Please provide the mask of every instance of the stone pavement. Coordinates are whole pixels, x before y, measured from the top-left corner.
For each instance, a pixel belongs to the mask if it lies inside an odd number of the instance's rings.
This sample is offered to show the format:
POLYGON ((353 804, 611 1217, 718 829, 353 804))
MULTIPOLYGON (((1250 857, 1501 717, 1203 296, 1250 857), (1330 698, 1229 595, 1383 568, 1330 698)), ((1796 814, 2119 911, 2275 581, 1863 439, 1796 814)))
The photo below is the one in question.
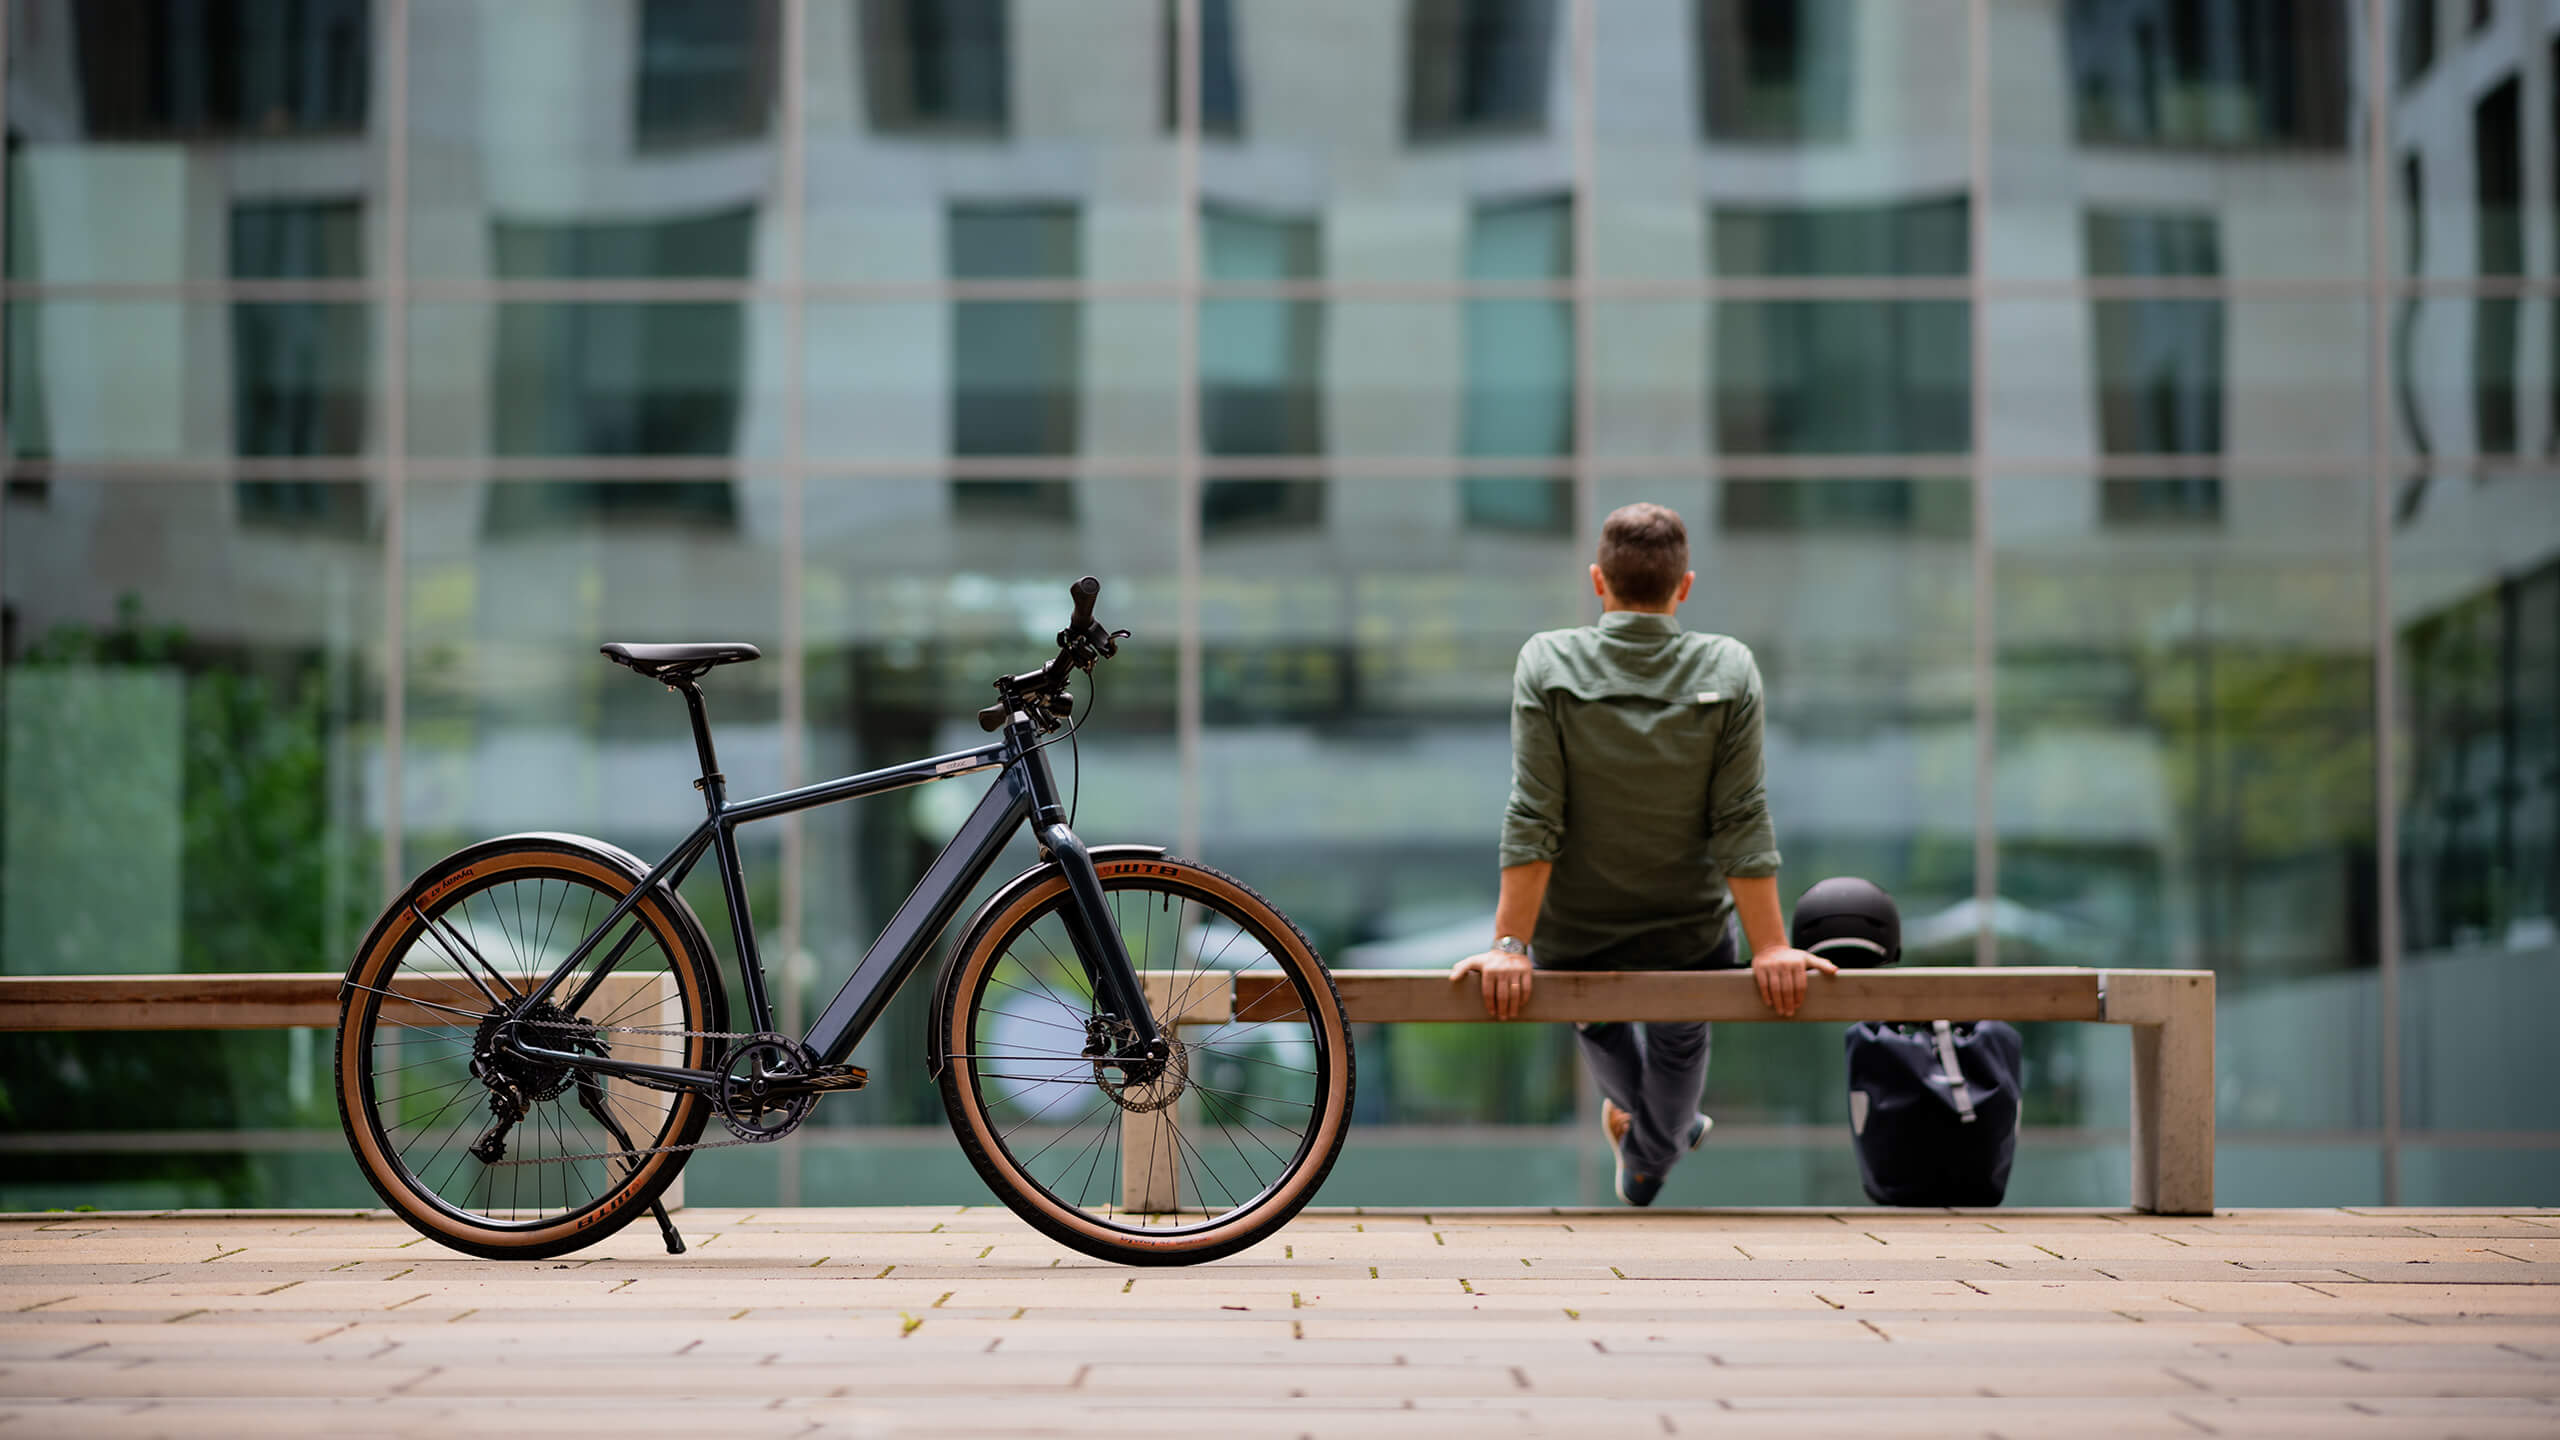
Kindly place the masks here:
POLYGON ((2184 1220, 2104 1212, 1311 1211, 1265 1247, 1202 1268, 1135 1270, 1098 1264, 1037 1236, 1000 1208, 684 1212, 691 1254, 666 1257, 646 1220, 590 1252, 542 1264, 480 1262, 442 1249, 380 1215, 289 1213, 23 1217, 0 1224, 0 1436, 450 1435, 524 1423, 582 1436, 1191 1435, 1227 1440, 1269 1435, 2054 1435, 2560 1435, 2560 1211, 2250 1210, 2184 1220))

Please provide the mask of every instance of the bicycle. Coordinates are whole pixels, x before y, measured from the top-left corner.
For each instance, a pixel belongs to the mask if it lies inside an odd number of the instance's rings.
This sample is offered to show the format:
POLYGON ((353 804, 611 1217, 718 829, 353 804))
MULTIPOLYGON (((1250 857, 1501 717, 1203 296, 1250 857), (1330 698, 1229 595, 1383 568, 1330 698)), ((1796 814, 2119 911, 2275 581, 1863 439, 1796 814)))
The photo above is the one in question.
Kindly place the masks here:
POLYGON ((964 924, 937 977, 925 1050, 957 1139, 988 1187, 1034 1228, 1087 1254, 1128 1264, 1196 1264, 1258 1244, 1303 1208, 1337 1157, 1350 1114, 1354 1058, 1336 986, 1304 933, 1264 898, 1223 873, 1149 845, 1086 846, 1072 831, 1044 750, 1081 727, 1068 682, 1114 655, 1126 634, 1094 621, 1097 579, 1073 584, 1074 615, 1041 668, 996 680, 997 702, 978 714, 993 743, 741 801, 728 799, 699 682, 712 668, 760 658, 752 644, 605 644, 603 654, 685 697, 696 746, 706 818, 656 866, 587 836, 527 832, 470 845, 425 870, 371 928, 344 980, 336 1057, 340 1114, 360 1168, 387 1205, 427 1237, 478 1257, 542 1259, 590 1245, 650 1212, 672 1254, 685 1248, 660 1197, 695 1150, 776 1141, 800 1127, 823 1095, 862 1088, 868 1077, 846 1059, 911 977, 1020 826, 1033 827, 1042 860, 995 891, 964 924), (992 769, 1001 773, 802 1039, 776 1032, 734 833, 742 824, 992 769), (713 856, 730 919, 747 1027, 733 1030, 709 934, 676 887, 706 853, 713 856), (732 1138, 701 1138, 715 1116, 732 1138))

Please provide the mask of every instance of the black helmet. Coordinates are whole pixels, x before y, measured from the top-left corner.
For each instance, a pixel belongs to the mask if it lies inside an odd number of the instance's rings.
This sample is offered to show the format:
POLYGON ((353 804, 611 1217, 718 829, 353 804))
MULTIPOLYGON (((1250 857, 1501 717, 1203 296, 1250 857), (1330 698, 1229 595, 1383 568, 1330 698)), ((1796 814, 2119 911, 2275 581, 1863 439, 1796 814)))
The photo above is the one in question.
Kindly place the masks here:
POLYGON ((1856 877, 1837 877, 1816 882, 1796 902, 1790 936, 1792 946, 1829 960, 1843 968, 1873 968, 1898 964, 1901 938, 1898 911, 1891 897, 1874 883, 1856 877))

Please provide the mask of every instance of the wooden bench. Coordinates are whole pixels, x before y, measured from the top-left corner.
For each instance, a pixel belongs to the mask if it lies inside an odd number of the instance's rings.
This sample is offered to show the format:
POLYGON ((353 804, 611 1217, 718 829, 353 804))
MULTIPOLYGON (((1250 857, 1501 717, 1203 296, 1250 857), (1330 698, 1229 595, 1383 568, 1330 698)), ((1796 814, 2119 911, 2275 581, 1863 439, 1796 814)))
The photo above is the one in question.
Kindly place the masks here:
MULTIPOLYGON (((333 973, 266 973, 0 977, 0 1032, 158 1030, 337 1029, 342 977, 333 973)), ((670 975, 610 975, 600 989, 606 1013, 622 1012, 631 1022, 681 1028, 683 1014, 670 975)), ((396 981, 393 988, 406 997, 450 1002, 452 981, 427 974, 396 981)), ((389 1019, 430 1025, 451 1023, 442 1013, 386 1001, 380 1014, 389 1019)), ((681 1171, 661 1199, 672 1210, 684 1205, 681 1171)), ((640 1091, 647 1103, 658 1103, 658 1092, 640 1091)))
MULTIPOLYGON (((2118 1024, 2133 1027, 2130 1205, 2139 1211, 2206 1215, 2214 1208, 2214 974, 2198 971, 2002 967, 1857 971, 1814 977, 1806 1003, 1785 1024, 1997 1019, 2118 1024)), ((335 1028, 340 977, 322 973, 0 978, 0 1031, 335 1028)), ((1781 1021, 1760 1000, 1748 972, 1540 972, 1524 1018, 1514 1023, 1631 1020, 1781 1021)), ((1336 971, 1348 1018, 1355 1022, 1489 1022, 1477 983, 1453 983, 1444 971, 1336 971)), ((1284 982, 1278 971, 1239 971, 1229 985, 1200 987, 1178 1022, 1195 1026, 1256 1017, 1261 1008, 1279 1003, 1284 982)), ((1145 1182, 1152 1168, 1124 1160, 1122 1204, 1136 1211, 1168 1211, 1177 1201, 1168 1178, 1145 1182)), ((1156 1126, 1178 1123, 1181 1106, 1129 1117, 1123 1131, 1123 1157, 1141 1157, 1167 1143, 1156 1126)), ((1171 1004, 1161 976, 1150 978, 1159 1011, 1171 1004)))
MULTIPOLYGON (((1807 1000, 1792 1017, 1779 1017, 1762 1002, 1749 972, 1539 972, 1521 1021, 1490 1022, 1477 981, 1453 982, 1445 971, 1336 971, 1348 1019, 1357 1022, 1456 1022, 1501 1023, 1679 1020, 1847 1024, 1864 1020, 1910 1022, 1949 1020, 2064 1021, 2132 1026, 2131 1203, 2137 1211, 2184 1215, 2211 1214, 2214 1194, 2214 974, 2208 971, 1997 967, 1867 970, 1812 977, 1807 1000)), ((1177 1200, 1169 1169, 1144 1164, 1144 1157, 1168 1147, 1160 1127, 1178 1123, 1179 1106, 1124 1116, 1122 1205, 1143 1212, 1169 1211, 1177 1200)), ((1202 987, 1178 1023, 1201 1026, 1257 1018, 1258 1008, 1287 1002, 1280 971, 1242 971, 1228 987, 1202 987)), ((1159 1013, 1170 1003, 1164 977, 1147 977, 1159 1013)))

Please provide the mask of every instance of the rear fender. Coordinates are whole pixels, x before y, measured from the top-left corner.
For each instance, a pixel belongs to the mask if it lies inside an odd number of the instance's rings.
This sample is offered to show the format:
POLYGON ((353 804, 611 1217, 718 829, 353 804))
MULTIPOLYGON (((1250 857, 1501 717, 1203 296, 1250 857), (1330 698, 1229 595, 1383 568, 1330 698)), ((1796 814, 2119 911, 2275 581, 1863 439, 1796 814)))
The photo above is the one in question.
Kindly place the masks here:
MULTIPOLYGON (((632 852, 592 837, 557 832, 521 832, 480 841, 441 859, 426 870, 376 924, 376 933, 420 892, 420 884, 431 876, 439 886, 479 858, 531 848, 555 847, 583 852, 587 857, 625 876, 635 888, 648 877, 651 868, 632 852)), ((673 887, 660 884, 657 895, 683 931, 685 941, 701 962, 711 982, 708 993, 712 1011, 708 1028, 720 1032, 728 1029, 726 986, 721 979, 718 956, 698 915, 673 887)), ((369 934, 359 956, 371 952, 375 937, 369 934)))

